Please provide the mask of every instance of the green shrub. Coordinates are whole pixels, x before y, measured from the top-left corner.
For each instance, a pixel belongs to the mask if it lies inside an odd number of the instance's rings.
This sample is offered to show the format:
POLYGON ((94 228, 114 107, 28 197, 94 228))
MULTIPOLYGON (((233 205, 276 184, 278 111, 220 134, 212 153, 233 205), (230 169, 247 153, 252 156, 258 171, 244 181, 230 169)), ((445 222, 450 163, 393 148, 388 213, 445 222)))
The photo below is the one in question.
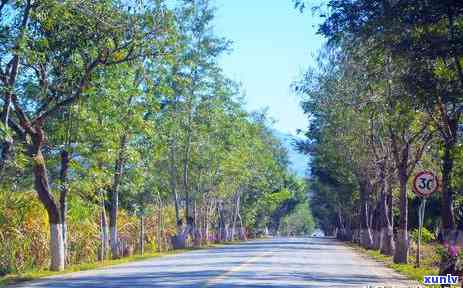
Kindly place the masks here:
MULTIPOLYGON (((422 243, 429 243, 436 240, 436 236, 430 231, 427 228, 423 227, 422 230, 422 235, 421 239, 422 243)), ((419 230, 417 229, 413 229, 411 233, 411 237, 413 241, 417 242, 418 240, 419 230)))

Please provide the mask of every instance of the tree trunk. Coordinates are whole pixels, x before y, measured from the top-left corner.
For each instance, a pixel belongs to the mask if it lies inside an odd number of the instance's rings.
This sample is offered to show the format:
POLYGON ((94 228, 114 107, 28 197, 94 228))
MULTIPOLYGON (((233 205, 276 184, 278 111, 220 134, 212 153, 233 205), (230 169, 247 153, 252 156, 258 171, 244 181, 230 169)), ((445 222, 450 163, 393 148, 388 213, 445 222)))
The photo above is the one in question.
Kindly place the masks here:
POLYGON ((183 229, 182 230, 182 225, 180 217, 180 209, 179 198, 176 186, 177 186, 177 173, 176 162, 176 140, 172 139, 171 143, 170 152, 170 186, 172 195, 174 199, 175 211, 175 215, 177 231, 177 234, 180 234, 183 229))
POLYGON ((347 218, 347 222, 345 224, 345 241, 352 241, 353 239, 352 222, 350 218, 347 218))
POLYGON ((64 247, 65 259, 69 258, 68 257, 67 233, 67 223, 66 219, 68 207, 67 198, 69 191, 68 177, 69 159, 69 152, 64 148, 61 152, 61 163, 60 180, 61 184, 60 195, 60 212, 62 224, 62 231, 63 243, 64 247))
POLYGON ((207 244, 209 244, 210 238, 209 239, 210 233, 210 219, 211 215, 214 210, 214 203, 212 199, 209 201, 206 200, 206 205, 205 209, 206 209, 205 213, 204 226, 204 234, 203 232, 204 242, 207 244), (210 202, 210 204, 207 203, 210 202))
POLYGON ((140 250, 140 254, 143 255, 144 255, 144 241, 145 237, 144 224, 144 217, 142 214, 140 217, 140 250))
POLYGON ((50 223, 50 244, 51 258, 51 262, 50 271, 63 271, 65 263, 65 257, 64 244, 62 232, 63 230, 63 223, 50 223))
MULTIPOLYGON (((455 245, 458 235, 458 230, 455 230, 455 224, 453 208, 452 172, 454 164, 454 159, 452 154, 456 141, 459 115, 456 118, 452 119, 447 118, 447 123, 448 131, 442 131, 444 142, 444 156, 442 160, 442 184, 441 213, 441 235, 440 239, 442 243, 447 243, 447 245, 455 245)), ((455 270, 454 261, 443 253, 441 260, 439 272, 448 274, 446 273, 454 274, 455 270)), ((447 116, 445 111, 447 110, 442 108, 443 117, 447 116)))
POLYGON ((238 190, 234 198, 235 202, 232 223, 231 236, 231 240, 235 240, 236 226, 237 221, 240 208, 240 193, 238 190))
POLYGON ((185 196, 185 219, 189 219, 191 215, 190 214, 190 204, 189 177, 189 169, 190 157, 191 135, 191 130, 189 126, 188 128, 188 133, 185 145, 185 151, 183 167, 183 185, 185 196))
POLYGON ((111 242, 110 240, 111 247, 112 259, 118 259, 120 255, 119 254, 119 245, 117 229, 117 223, 115 223, 117 220, 117 213, 114 212, 112 207, 110 210, 110 236, 111 242))
POLYGON ((205 224, 207 209, 207 203, 208 202, 204 201, 204 196, 203 198, 199 203, 197 219, 198 223, 198 228, 200 231, 199 236, 200 234, 200 242, 202 246, 204 243, 205 235, 204 237, 205 229, 205 224))
POLYGON ((393 259, 394 263, 406 264, 408 261, 408 253, 409 245, 408 230, 399 228, 397 231, 397 237, 395 247, 395 251, 393 259))
POLYGON ((100 261, 106 260, 108 256, 109 240, 109 232, 106 214, 105 204, 104 203, 104 199, 102 198, 101 206, 100 219, 101 239, 101 246, 100 261))
POLYGON ((201 241, 202 237, 201 232, 201 217, 199 217, 198 212, 197 204, 195 200, 193 207, 193 233, 192 238, 193 236, 193 244, 196 248, 197 247, 201 246, 201 241))
POLYGON ((158 210, 157 237, 157 244, 158 252, 161 252, 162 250, 162 200, 159 191, 158 192, 158 206, 159 204, 158 210))
POLYGON ((381 195, 380 203, 380 207, 381 235, 381 244, 380 251, 382 254, 392 256, 394 251, 394 246, 393 231, 391 215, 392 215, 392 200, 391 203, 391 207, 389 206, 388 199, 389 195, 392 199, 392 187, 390 177, 393 175, 390 175, 391 170, 388 164, 388 160, 385 159, 383 178, 383 187, 381 195))
POLYGON ((368 201, 371 190, 371 184, 368 179, 366 175, 362 175, 360 181, 360 206, 361 204, 360 211, 360 244, 365 248, 370 249, 372 246, 372 238, 371 231, 369 226, 369 222, 368 201))
POLYGON ((381 222, 382 220, 380 215, 381 211, 381 202, 378 202, 375 209, 374 209, 371 229, 372 233, 373 242, 372 243, 372 249, 375 250, 380 250, 382 245, 381 228, 381 222))
POLYGON ((408 148, 406 147, 402 153, 402 159, 400 164, 398 168, 400 189, 400 216, 397 237, 395 251, 393 259, 395 263, 408 264, 408 251, 409 247, 408 230, 408 208, 407 187, 407 183, 408 177, 407 173, 408 155, 408 148))
POLYGON ((446 241, 450 234, 453 229, 455 229, 455 224, 453 212, 453 193, 451 181, 452 177, 453 163, 453 158, 451 154, 454 145, 454 141, 445 141, 444 146, 444 155, 442 163, 442 189, 443 187, 442 196, 441 208, 442 222, 442 240, 446 241))
POLYGON ((203 239, 204 243, 209 244, 209 216, 208 214, 210 213, 207 213, 205 219, 206 217, 204 225, 205 226, 204 228, 203 239))
POLYGON ((125 155, 128 143, 128 134, 123 134, 120 139, 119 153, 116 162, 115 166, 115 170, 111 192, 111 203, 109 219, 110 224, 111 244, 111 251, 113 259, 117 259, 121 256, 119 253, 120 249, 119 249, 117 225, 117 218, 119 199, 119 189, 123 174, 123 170, 125 162, 125 155))
POLYGON ((50 191, 48 176, 45 160, 41 151, 42 146, 44 141, 43 132, 40 127, 36 127, 37 133, 32 136, 33 145, 30 146, 33 165, 33 170, 35 181, 35 188, 38 194, 40 200, 47 210, 50 226, 50 245, 51 263, 50 270, 55 271, 63 271, 65 264, 65 258, 63 237, 62 233, 63 229, 62 224, 62 219, 60 215, 60 211, 50 191))
POLYGON ((0 183, 4 182, 3 181, 3 177, 7 164, 10 159, 12 149, 13 145, 13 140, 11 139, 5 139, 1 145, 0 162, 0 183))
POLYGON ((243 221, 239 210, 238 212, 238 218, 240 225, 240 240, 245 241, 243 240, 247 240, 246 229, 243 224, 243 221))
POLYGON ((393 255, 394 249, 393 228, 391 224, 388 205, 387 200, 387 195, 385 190, 381 195, 381 211, 380 215, 381 221, 381 243, 380 252, 385 255, 389 255, 389 256, 393 255))
POLYGON ((224 209, 223 205, 224 207, 223 201, 220 201, 217 208, 218 210, 218 236, 217 238, 218 242, 226 241, 227 239, 227 232, 225 220, 224 209))
POLYGON ((336 234, 336 238, 341 241, 345 241, 345 227, 341 211, 338 206, 337 211, 337 226, 338 228, 336 234))

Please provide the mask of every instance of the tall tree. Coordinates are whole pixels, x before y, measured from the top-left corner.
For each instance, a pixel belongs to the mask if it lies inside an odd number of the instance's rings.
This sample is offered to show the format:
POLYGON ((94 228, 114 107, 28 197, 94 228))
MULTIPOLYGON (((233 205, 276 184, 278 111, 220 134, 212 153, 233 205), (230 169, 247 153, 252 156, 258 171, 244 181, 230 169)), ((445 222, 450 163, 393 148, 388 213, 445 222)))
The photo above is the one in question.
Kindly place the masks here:
POLYGON ((27 147, 26 152, 33 164, 33 172, 35 179, 35 188, 41 201, 46 208, 49 216, 51 237, 51 270, 60 270, 64 269, 64 245, 62 232, 63 220, 59 206, 51 193, 47 167, 43 152, 47 136, 43 126, 65 107, 89 95, 88 90, 96 73, 108 67, 139 58, 144 52, 140 40, 149 40, 154 38, 152 22, 152 14, 145 10, 146 14, 128 13, 123 5, 110 1, 104 1, 97 3, 84 3, 78 6, 73 2, 41 1, 18 1, 2 3, 2 8, 14 11, 12 18, 1 18, 3 28, 9 23, 15 23, 12 29, 8 29, 1 47, 1 64, 2 98, 4 102, 3 117, 18 139, 27 147))

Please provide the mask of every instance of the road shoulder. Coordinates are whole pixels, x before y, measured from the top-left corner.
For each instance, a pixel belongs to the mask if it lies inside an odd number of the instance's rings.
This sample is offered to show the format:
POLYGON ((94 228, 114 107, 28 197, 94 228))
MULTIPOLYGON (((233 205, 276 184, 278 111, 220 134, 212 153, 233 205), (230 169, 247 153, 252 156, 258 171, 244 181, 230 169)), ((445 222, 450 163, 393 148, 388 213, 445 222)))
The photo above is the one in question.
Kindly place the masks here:
MULTIPOLYGON (((434 269, 422 268, 417 268, 412 264, 394 264, 392 260, 392 256, 388 256, 382 255, 379 251, 366 249, 355 243, 347 242, 339 242, 341 243, 353 251, 357 255, 363 259, 370 261, 374 261, 377 265, 375 266, 378 272, 384 275, 391 275, 391 273, 405 280, 409 281, 414 285, 422 285, 419 287, 422 287, 423 276, 428 275, 438 275, 438 271, 434 269)), ((432 287, 431 285, 426 287, 432 287)))

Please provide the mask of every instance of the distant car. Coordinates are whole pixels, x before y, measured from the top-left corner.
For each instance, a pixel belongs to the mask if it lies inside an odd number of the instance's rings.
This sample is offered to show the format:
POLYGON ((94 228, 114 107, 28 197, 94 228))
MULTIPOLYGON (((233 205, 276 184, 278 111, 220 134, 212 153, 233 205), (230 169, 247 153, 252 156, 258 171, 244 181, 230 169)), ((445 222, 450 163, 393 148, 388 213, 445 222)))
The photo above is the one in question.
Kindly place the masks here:
POLYGON ((312 233, 311 237, 317 237, 317 238, 321 237, 325 237, 325 236, 324 232, 318 229, 313 233, 312 233))

